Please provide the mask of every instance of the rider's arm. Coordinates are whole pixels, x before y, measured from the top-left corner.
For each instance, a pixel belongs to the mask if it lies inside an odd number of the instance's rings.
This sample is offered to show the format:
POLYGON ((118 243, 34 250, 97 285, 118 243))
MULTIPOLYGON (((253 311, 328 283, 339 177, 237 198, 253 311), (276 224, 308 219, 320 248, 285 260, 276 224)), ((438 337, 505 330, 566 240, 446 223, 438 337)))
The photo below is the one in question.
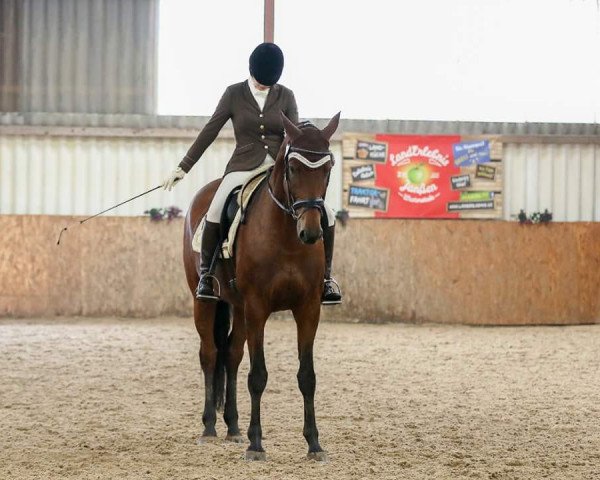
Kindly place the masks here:
POLYGON ((204 152, 216 138, 219 132, 224 125, 231 117, 231 94, 229 86, 219 101, 219 103, 210 119, 201 131, 196 139, 179 165, 182 170, 187 173, 199 159, 204 152))
POLYGON ((289 98, 287 102, 286 109, 284 112, 288 119, 289 119, 295 124, 297 124, 299 120, 298 117, 298 110, 294 94, 290 89, 289 91, 289 98))

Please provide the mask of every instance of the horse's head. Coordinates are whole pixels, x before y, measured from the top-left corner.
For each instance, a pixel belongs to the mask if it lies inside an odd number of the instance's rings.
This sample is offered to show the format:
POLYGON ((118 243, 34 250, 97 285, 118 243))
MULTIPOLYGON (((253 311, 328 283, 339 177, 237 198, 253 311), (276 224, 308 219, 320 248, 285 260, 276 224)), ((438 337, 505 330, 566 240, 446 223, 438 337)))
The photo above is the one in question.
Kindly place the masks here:
POLYGON ((309 122, 305 122, 296 126, 282 113, 283 122, 287 137, 283 147, 277 159, 278 166, 283 169, 283 177, 284 203, 272 196, 277 204, 295 219, 298 237, 304 244, 315 244, 322 236, 321 218, 326 215, 324 201, 334 160, 333 155, 329 149, 329 140, 338 127, 340 114, 336 114, 324 129, 320 130, 309 122))

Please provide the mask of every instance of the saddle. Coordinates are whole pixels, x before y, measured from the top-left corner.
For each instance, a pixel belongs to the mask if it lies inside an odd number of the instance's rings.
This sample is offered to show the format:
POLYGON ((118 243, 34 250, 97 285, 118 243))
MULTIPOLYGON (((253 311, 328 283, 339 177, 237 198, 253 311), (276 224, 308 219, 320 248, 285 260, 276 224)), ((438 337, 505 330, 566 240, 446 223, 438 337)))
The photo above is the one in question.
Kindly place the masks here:
MULTIPOLYGON (((264 165, 254 171, 254 175, 247 180, 241 187, 236 187, 228 196, 220 219, 222 244, 222 258, 229 259, 234 257, 235 242, 237 233, 239 226, 245 222, 246 214, 249 208, 254 195, 268 176, 268 172, 272 165, 264 165)), ((201 248, 201 238, 205 222, 204 216, 194 235, 192 242, 193 251, 200 252, 201 248)))

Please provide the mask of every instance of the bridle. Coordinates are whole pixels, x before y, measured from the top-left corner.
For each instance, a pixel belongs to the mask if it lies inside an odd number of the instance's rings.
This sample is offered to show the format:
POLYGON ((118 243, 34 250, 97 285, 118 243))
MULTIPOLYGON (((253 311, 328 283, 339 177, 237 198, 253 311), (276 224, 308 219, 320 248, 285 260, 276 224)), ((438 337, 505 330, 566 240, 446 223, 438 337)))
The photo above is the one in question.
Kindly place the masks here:
MULTIPOLYGON (((332 166, 336 163, 333 154, 330 150, 326 151, 316 151, 295 147, 291 144, 287 145, 284 157, 284 188, 286 192, 286 201, 287 205, 276 198, 271 186, 270 178, 273 168, 269 169, 269 175, 267 181, 269 193, 274 203, 281 209, 292 217, 295 221, 299 220, 308 209, 319 209, 321 216, 325 215, 325 204, 324 196, 310 199, 294 199, 290 189, 289 178, 289 163, 290 159, 296 159, 309 168, 316 169, 321 167, 330 162, 332 166), (306 158, 303 154, 321 155, 320 161, 312 162, 306 158), (302 210, 302 213, 298 214, 298 210, 302 210)), ((330 176, 328 174, 325 192, 327 190, 330 176)))

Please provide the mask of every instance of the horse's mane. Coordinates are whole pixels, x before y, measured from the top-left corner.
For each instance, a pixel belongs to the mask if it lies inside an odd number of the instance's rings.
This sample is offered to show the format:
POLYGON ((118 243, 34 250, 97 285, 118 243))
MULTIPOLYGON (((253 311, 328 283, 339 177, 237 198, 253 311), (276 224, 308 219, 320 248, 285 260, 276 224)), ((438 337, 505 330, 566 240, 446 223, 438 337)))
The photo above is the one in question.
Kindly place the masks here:
POLYGON ((296 126, 302 130, 308 128, 317 129, 319 128, 315 125, 309 120, 305 120, 303 121, 298 123, 296 126))

